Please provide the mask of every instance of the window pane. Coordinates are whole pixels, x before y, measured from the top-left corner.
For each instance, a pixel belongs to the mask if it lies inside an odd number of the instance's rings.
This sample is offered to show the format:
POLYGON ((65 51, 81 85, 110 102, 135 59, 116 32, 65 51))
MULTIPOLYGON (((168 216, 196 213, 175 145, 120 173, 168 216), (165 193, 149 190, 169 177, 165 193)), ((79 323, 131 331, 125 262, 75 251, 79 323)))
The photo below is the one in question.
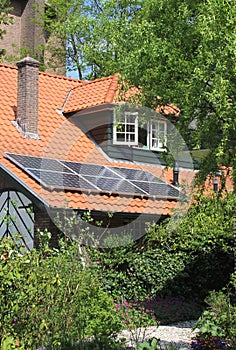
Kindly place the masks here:
POLYGON ((153 148, 157 148, 158 146, 157 141, 158 140, 154 139, 152 141, 152 146, 153 148))
POLYGON ((117 131, 120 132, 125 132, 125 124, 119 123, 117 126, 117 131))
POLYGON ((127 132, 131 132, 134 133, 135 131, 135 125, 127 125, 127 132))
POLYGON ((163 148, 164 147, 166 142, 165 141, 165 133, 164 132, 160 132, 159 135, 159 147, 163 148))
POLYGON ((156 121, 151 123, 151 146, 154 150, 155 149, 159 150, 164 148, 166 144, 166 123, 162 121, 156 121))
POLYGON ((134 142, 135 140, 135 134, 129 134, 129 140, 127 141, 134 142))
POLYGON ((152 138, 158 138, 158 131, 156 130, 152 130, 152 138))
POLYGON ((125 140, 125 133, 117 133, 117 141, 124 142, 125 140))
POLYGON ((152 127, 152 131, 153 135, 156 135, 158 133, 158 129, 156 125, 153 125, 152 127))

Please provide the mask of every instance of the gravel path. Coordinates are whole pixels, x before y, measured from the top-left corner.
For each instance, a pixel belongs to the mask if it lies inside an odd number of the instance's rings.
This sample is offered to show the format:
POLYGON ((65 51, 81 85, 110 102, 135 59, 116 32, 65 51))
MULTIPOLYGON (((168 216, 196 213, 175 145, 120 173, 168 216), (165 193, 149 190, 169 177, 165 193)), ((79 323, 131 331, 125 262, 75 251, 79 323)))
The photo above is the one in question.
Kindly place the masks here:
POLYGON ((180 322, 172 325, 155 327, 154 326, 150 326, 146 328, 140 328, 132 332, 128 331, 123 331, 120 336, 127 339, 127 350, 130 346, 130 350, 136 341, 142 341, 155 337, 160 340, 161 350, 168 349, 168 345, 175 345, 176 348, 180 350, 187 350, 191 349, 190 344, 192 338, 197 334, 197 330, 191 331, 196 321, 186 321, 184 322, 180 322))

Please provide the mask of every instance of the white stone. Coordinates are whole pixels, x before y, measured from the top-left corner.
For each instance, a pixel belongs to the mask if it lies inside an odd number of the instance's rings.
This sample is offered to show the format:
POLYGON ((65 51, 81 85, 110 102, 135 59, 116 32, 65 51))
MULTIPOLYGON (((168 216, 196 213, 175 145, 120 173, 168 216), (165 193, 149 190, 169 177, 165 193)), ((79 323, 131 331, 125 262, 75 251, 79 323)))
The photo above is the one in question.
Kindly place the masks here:
POLYGON ((191 341, 196 335, 198 333, 198 329, 193 331, 192 329, 194 326, 196 321, 184 321, 186 322, 181 322, 171 325, 154 327, 156 326, 150 326, 136 329, 131 331, 127 330, 121 332, 118 338, 125 338, 127 342, 126 341, 126 346, 128 347, 134 346, 135 342, 139 341, 140 342, 150 339, 154 337, 160 340, 161 349, 163 350, 169 346, 173 345, 179 350, 187 350, 192 349, 190 345, 191 341))

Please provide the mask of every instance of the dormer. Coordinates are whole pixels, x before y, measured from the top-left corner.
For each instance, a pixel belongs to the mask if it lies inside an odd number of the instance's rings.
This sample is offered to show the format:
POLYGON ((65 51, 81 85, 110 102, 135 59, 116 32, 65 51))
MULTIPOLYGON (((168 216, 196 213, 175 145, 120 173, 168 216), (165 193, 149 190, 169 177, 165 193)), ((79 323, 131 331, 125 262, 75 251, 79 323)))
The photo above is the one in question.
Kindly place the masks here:
MULTIPOLYGON (((161 112, 152 111, 137 104, 126 103, 126 100, 122 101, 119 94, 119 84, 118 75, 108 77, 85 83, 74 89, 69 93, 63 107, 62 111, 65 116, 69 118, 83 130, 108 156, 112 158, 136 161, 141 161, 147 163, 154 163, 161 162, 162 154, 166 151, 167 145, 168 124, 170 124, 161 112)), ((176 113, 173 107, 169 113, 176 113)))

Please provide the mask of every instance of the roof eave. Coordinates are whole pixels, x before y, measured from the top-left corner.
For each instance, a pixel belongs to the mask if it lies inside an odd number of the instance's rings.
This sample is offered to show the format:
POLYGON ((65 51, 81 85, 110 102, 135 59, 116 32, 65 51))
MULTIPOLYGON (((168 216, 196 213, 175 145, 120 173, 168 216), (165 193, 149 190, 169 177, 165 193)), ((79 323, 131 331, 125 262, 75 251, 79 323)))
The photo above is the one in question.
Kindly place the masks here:
POLYGON ((103 111, 108 110, 112 110, 116 105, 117 107, 117 103, 113 102, 115 103, 104 103, 94 106, 90 106, 92 107, 85 108, 75 111, 71 111, 65 112, 64 110, 63 115, 66 117, 76 116, 80 116, 89 114, 103 111))

